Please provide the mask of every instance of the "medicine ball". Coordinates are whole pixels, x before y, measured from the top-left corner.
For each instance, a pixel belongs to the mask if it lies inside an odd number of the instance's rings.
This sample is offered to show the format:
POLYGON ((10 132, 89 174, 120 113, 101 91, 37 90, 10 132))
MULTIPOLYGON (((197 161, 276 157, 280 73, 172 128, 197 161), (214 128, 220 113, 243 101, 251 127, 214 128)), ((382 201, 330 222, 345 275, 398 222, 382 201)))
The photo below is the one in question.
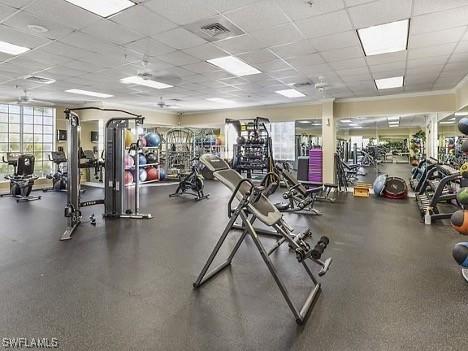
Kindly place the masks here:
POLYGON ((146 158, 143 154, 139 154, 139 165, 146 165, 146 162, 147 164, 146 158))
POLYGON ((147 165, 148 164, 153 164, 157 162, 157 158, 155 154, 153 153, 148 153, 146 156, 147 165))
POLYGON ((463 153, 468 154, 468 139, 464 139, 462 144, 461 149, 463 153))
POLYGON ((155 133, 147 133, 145 136, 147 147, 159 147, 161 140, 159 134, 155 133))
POLYGON ((468 242, 460 242, 455 245, 452 251, 453 256, 456 262, 461 266, 465 268, 468 268, 468 242))
POLYGON ((468 204, 468 189, 467 187, 463 187, 465 188, 461 188, 457 193, 457 195, 456 197, 459 203, 465 206, 467 206, 468 204))
POLYGON ((461 234, 466 235, 468 235, 468 210, 459 210, 455 212, 454 212, 451 217, 451 223, 454 229, 461 234))
POLYGON ((134 136, 130 129, 126 129, 125 132, 125 146, 128 147, 131 145, 134 139, 134 136))
POLYGON ((128 169, 133 167, 134 165, 134 161, 133 157, 127 154, 125 157, 125 169, 128 169))
POLYGON ((124 179, 126 185, 131 184, 132 184, 134 179, 133 178, 132 172, 128 171, 126 171, 125 170, 124 179))
POLYGON ((387 177, 387 175, 379 175, 375 180, 373 184, 373 190, 375 195, 377 196, 381 196, 385 188, 386 181, 387 177))
POLYGON ((164 168, 160 168, 159 170, 159 174, 160 180, 164 180, 166 177, 166 172, 164 168))
POLYGON ((144 136, 140 136, 139 139, 139 147, 146 147, 147 145, 146 138, 144 136))
POLYGON ((458 123, 458 127, 459 131, 465 135, 468 135, 468 118, 466 117, 464 117, 460 119, 458 123))
POLYGON ((468 163, 465 162, 460 168, 460 175, 465 178, 468 178, 468 163))
POLYGON ((139 172, 139 180, 143 182, 147 180, 147 173, 145 169, 141 168, 139 172))
POLYGON ((149 181, 153 180, 157 180, 158 178, 158 170, 154 167, 148 167, 146 171, 147 173, 147 180, 149 181))

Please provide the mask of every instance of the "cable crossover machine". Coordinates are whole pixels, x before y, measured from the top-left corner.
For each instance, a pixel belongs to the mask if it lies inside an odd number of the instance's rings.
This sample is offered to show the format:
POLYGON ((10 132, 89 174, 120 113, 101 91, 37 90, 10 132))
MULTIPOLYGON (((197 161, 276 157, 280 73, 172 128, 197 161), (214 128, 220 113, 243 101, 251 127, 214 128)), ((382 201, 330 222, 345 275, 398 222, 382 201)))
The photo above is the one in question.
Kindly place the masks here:
MULTIPOLYGON (((67 204, 65 208, 65 216, 67 220, 67 227, 60 240, 70 240, 74 231, 82 222, 81 207, 104 205, 104 217, 139 219, 148 219, 152 218, 151 214, 140 214, 139 209, 139 179, 137 175, 133 189, 133 201, 131 201, 132 193, 130 186, 125 186, 125 161, 126 155, 125 134, 133 123, 136 132, 143 123, 144 117, 127 111, 116 109, 106 109, 95 107, 85 107, 65 110, 65 117, 68 122, 67 128, 69 137, 67 145, 69 155, 67 163, 68 174, 67 193, 67 204), (89 166, 81 164, 80 149, 80 118, 76 112, 84 110, 95 110, 125 114, 127 117, 116 117, 108 120, 105 127, 105 150, 104 167, 105 171, 104 182, 104 199, 91 200, 82 202, 80 198, 80 168, 89 166)), ((137 155, 140 147, 137 137, 136 141, 129 146, 127 153, 131 156, 137 155)), ((136 173, 139 168, 139 157, 134 157, 136 173)), ((90 218, 91 224, 95 224, 95 219, 93 214, 90 218)))

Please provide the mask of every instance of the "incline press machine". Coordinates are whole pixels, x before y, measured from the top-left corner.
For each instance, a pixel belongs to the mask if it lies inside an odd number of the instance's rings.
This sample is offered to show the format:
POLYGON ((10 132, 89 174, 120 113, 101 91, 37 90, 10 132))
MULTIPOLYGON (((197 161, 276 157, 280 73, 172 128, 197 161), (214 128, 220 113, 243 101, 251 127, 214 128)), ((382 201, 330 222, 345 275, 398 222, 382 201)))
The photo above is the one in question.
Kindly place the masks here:
MULTIPOLYGON (((65 110, 65 117, 68 122, 68 151, 69 155, 67 166, 68 172, 67 195, 67 204, 65 208, 65 217, 67 217, 67 227, 60 240, 70 240, 75 229, 82 221, 81 207, 91 206, 100 204, 104 204, 104 217, 140 219, 150 219, 152 214, 140 214, 139 209, 139 177, 135 176, 135 184, 131 186, 125 186, 125 159, 126 155, 125 134, 126 130, 130 128, 130 122, 134 122, 135 132, 143 122, 145 117, 122 110, 114 109, 105 109, 94 107, 85 107, 65 110), (131 117, 118 117, 109 119, 106 124, 105 131, 105 154, 104 165, 105 169, 104 184, 105 190, 104 199, 94 200, 81 202, 80 197, 80 146, 80 118, 74 111, 97 110, 124 114, 131 117), (133 186, 133 202, 131 191, 133 186)), ((138 139, 128 147, 128 155, 135 155, 135 169, 137 175, 139 168, 139 144, 138 139)), ((93 215, 90 223, 95 224, 93 215)))

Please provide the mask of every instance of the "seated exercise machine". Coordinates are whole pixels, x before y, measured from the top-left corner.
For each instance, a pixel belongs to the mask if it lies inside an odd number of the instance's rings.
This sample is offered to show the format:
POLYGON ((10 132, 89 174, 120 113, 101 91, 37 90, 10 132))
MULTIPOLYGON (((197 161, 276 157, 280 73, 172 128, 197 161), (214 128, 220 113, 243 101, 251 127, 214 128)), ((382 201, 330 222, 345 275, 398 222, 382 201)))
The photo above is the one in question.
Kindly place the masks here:
POLYGON ((326 274, 332 262, 331 257, 322 262, 321 258, 329 242, 328 238, 324 236, 312 247, 307 241, 311 239, 312 233, 308 230, 300 234, 294 234, 292 228, 288 225, 279 211, 264 193, 268 188, 262 185, 257 186, 249 179, 245 179, 236 171, 230 168, 224 160, 214 155, 206 154, 201 156, 200 161, 213 172, 215 178, 232 191, 231 197, 228 203, 228 214, 229 220, 221 236, 194 284, 194 288, 198 288, 230 265, 233 258, 246 236, 250 236, 273 277, 295 318, 298 324, 304 323, 314 301, 320 292, 321 286, 307 264, 309 260, 321 267, 318 275, 322 276, 326 274), (314 286, 300 309, 297 308, 271 260, 270 256, 285 243, 295 252, 297 261, 303 265, 314 286), (207 272, 228 235, 235 228, 235 222, 240 217, 242 224, 241 229, 242 233, 226 261, 209 272, 207 272), (254 227, 254 222, 258 220, 268 227, 273 229, 277 239, 276 243, 268 252, 259 237, 262 233, 254 227), (233 201, 237 199, 238 205, 233 209, 233 201))
POLYGON ((181 179, 175 193, 169 195, 169 197, 179 197, 185 194, 189 195, 194 196, 197 201, 208 198, 209 194, 204 194, 204 182, 203 177, 200 172, 201 172, 201 164, 199 161, 199 157, 196 157, 191 160, 192 162, 192 168, 191 172, 187 175, 181 175, 181 179))
MULTIPOLYGON (((61 240, 69 240, 77 227, 83 222, 81 208, 100 204, 104 205, 104 217, 118 218, 147 219, 151 218, 151 214, 140 214, 139 209, 139 177, 135 177, 135 185, 125 186, 125 158, 129 155, 136 155, 139 149, 139 142, 132 143, 127 151, 125 145, 125 133, 130 127, 130 122, 134 122, 131 127, 137 130, 143 123, 145 117, 122 110, 114 109, 105 109, 94 107, 84 107, 65 110, 65 118, 68 124, 67 128, 69 137, 67 142, 69 153, 67 164, 68 177, 67 190, 67 204, 65 208, 65 216, 67 220, 67 226, 65 232, 61 235, 61 240), (115 113, 126 116, 111 118, 106 122, 104 143, 105 149, 105 158, 103 162, 96 159, 94 153, 90 154, 80 149, 80 118, 76 112, 84 110, 97 110, 115 113), (104 183, 104 199, 81 201, 80 196, 80 168, 98 167, 103 164, 105 168, 104 183)), ((91 214, 89 223, 95 224, 95 217, 91 214)), ((139 169, 139 158, 135 157, 136 169, 139 169)))
POLYGON ((428 173, 420 190, 416 195, 416 201, 422 217, 429 211, 431 218, 431 223, 436 220, 450 218, 454 212, 460 208, 456 198, 457 192, 457 186, 460 182, 461 176, 459 170, 452 168, 451 166, 439 164, 428 173), (448 206, 452 207, 452 211, 448 211, 448 206), (446 205, 443 209, 440 205, 442 204, 446 205))
POLYGON ((13 167, 14 171, 13 175, 8 175, 4 178, 10 181, 10 189, 9 193, 0 195, 0 197, 15 197, 17 202, 33 201, 41 199, 41 196, 30 196, 35 181, 39 178, 33 175, 34 171, 35 158, 33 155, 8 152, 6 161, 2 156, 2 161, 13 167))
POLYGON ((52 187, 43 189, 44 192, 51 191, 66 191, 67 187, 67 171, 64 171, 61 165, 67 162, 67 159, 64 151, 52 151, 48 156, 50 161, 52 161, 55 165, 55 174, 50 174, 46 176, 48 179, 52 180, 52 187))

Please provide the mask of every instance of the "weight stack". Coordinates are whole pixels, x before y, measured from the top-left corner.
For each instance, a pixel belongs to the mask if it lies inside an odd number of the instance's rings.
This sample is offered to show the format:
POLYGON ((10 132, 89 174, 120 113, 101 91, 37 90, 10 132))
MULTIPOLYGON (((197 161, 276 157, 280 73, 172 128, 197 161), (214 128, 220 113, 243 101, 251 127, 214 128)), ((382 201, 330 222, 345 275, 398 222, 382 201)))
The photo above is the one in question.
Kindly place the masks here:
POLYGON ((322 150, 320 149, 312 149, 310 150, 309 151, 309 160, 308 175, 308 179, 309 181, 322 183, 322 171, 323 157, 322 150))
POLYGON ((305 156, 301 156, 297 158, 299 159, 298 160, 297 179, 300 181, 308 181, 309 158, 310 157, 305 156))

